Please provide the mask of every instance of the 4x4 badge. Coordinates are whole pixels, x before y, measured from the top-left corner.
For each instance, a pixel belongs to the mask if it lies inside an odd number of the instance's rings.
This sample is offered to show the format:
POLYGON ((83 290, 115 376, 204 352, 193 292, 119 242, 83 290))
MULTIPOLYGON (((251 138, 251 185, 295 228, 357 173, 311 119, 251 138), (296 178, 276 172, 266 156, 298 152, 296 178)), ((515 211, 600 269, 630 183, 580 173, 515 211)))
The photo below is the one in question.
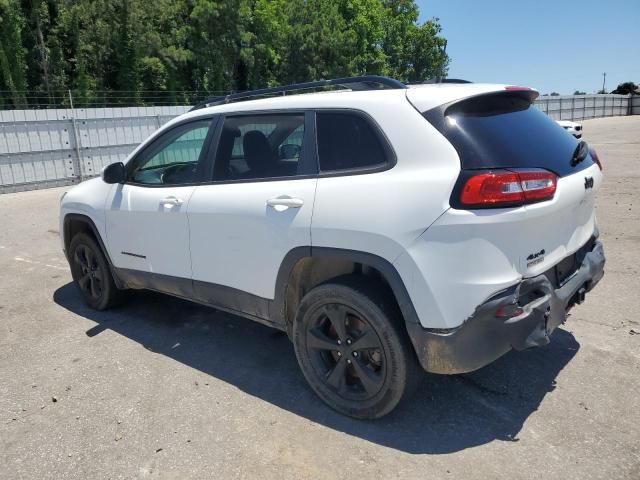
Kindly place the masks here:
POLYGON ((587 190, 593 188, 594 184, 594 180, 593 177, 585 177, 585 181, 584 186, 586 191, 587 190))
POLYGON ((527 260, 527 268, 542 262, 544 261, 544 256, 546 252, 544 248, 538 252, 533 253, 529 255, 528 256, 526 260, 527 260))

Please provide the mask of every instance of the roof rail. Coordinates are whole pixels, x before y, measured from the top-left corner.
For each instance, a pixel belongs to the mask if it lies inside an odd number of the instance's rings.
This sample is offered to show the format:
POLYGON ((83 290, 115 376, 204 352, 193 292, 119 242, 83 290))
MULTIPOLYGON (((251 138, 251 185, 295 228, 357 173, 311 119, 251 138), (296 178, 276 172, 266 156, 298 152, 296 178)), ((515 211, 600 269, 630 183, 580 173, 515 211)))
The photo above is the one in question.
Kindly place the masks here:
POLYGON ((434 79, 430 79, 420 82, 415 83, 418 84, 435 84, 439 83, 460 84, 466 84, 473 83, 473 82, 466 80, 462 79, 450 78, 432 78, 434 79))
POLYGON ((290 92, 313 89, 330 86, 341 86, 348 87, 353 90, 370 90, 377 89, 371 85, 380 85, 384 88, 395 89, 404 89, 408 87, 405 84, 395 79, 387 77, 372 75, 364 75, 366 76, 348 77, 308 82, 235 93, 224 96, 212 97, 194 105, 189 111, 193 111, 209 106, 230 103, 238 100, 274 94, 285 94, 290 92))

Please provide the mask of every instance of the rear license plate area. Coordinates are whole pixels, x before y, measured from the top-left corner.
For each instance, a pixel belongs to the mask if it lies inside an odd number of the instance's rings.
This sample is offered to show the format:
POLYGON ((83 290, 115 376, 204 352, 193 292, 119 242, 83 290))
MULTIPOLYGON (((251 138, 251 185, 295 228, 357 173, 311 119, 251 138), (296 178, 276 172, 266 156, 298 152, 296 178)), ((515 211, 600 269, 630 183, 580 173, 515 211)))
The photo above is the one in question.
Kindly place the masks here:
POLYGON ((577 269, 577 263, 575 253, 563 259, 560 263, 556 265, 555 270, 557 281, 559 286, 561 286, 574 274, 577 269))

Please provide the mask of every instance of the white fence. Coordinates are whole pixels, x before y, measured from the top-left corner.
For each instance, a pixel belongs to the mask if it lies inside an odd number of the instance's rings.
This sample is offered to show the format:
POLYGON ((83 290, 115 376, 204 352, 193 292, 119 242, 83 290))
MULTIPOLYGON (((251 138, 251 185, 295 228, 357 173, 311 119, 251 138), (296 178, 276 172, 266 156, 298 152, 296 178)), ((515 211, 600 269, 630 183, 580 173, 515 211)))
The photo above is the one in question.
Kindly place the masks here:
POLYGON ((640 95, 636 95, 632 97, 631 97, 630 101, 631 105, 631 109, 630 114, 633 115, 640 115, 640 95))
POLYGON ((121 108, 26 110, 0 111, 0 193, 11 192, 71 184, 99 174, 103 166, 123 159, 141 142, 168 120, 188 110, 187 106, 173 107, 131 107, 121 108))
MULTIPOLYGON (((188 106, 171 107, 137 107, 115 108, 0 111, 0 193, 12 192, 72 184, 97 175, 104 166, 123 159, 141 142, 168 120, 188 110, 188 106)), ((640 114, 640 98, 620 95, 585 95, 581 96, 565 96, 539 97, 535 105, 554 119, 578 120, 617 115, 640 114)))
POLYGON ((594 94, 590 95, 552 96, 541 96, 536 100, 535 105, 541 110, 556 120, 570 120, 577 121, 596 118, 612 116, 629 115, 631 98, 629 95, 594 94))

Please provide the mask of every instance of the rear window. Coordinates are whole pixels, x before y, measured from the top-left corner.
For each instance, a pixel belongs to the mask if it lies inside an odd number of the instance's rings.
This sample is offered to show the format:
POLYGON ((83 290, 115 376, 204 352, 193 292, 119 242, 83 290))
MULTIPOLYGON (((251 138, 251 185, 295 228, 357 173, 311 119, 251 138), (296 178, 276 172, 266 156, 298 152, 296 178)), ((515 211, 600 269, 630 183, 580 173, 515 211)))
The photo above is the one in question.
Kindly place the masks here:
POLYGON ((552 119, 532 105, 529 97, 517 92, 500 92, 496 94, 483 95, 433 109, 424 113, 425 118, 437 128, 451 143, 459 154, 463 169, 510 168, 543 168, 562 176, 570 174, 593 164, 590 156, 574 167, 571 162, 579 141, 561 127, 552 119))
POLYGON ((389 162, 389 156, 388 152, 374 128, 362 115, 346 112, 318 112, 316 117, 317 127, 318 156, 321 171, 325 172, 374 168, 383 166, 389 162))

